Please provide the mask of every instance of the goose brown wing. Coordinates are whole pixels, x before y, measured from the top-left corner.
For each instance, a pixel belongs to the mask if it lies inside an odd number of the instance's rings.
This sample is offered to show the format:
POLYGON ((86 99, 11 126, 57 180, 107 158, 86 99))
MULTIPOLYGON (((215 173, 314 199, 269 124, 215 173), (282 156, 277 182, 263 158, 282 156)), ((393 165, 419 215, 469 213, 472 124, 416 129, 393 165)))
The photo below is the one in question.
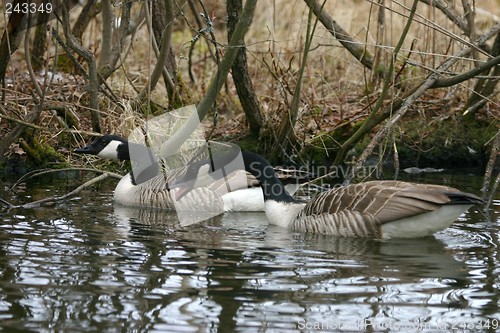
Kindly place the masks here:
POLYGON ((416 184, 404 182, 392 181, 373 181, 360 184, 356 184, 331 190, 320 194, 308 203, 305 207, 302 213, 304 216, 324 214, 335 214, 351 212, 365 216, 373 217, 377 223, 383 224, 389 222, 417 215, 438 209, 441 205, 449 203, 450 199, 447 193, 462 193, 455 189, 443 186, 434 185, 416 184))

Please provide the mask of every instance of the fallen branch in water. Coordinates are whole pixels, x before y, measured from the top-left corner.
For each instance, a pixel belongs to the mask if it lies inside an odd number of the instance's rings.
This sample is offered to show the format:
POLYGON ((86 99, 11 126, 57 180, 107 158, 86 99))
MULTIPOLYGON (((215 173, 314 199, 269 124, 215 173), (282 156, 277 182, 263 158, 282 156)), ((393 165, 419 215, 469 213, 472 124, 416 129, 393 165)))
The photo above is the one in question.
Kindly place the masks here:
POLYGON ((119 174, 111 172, 100 170, 93 168, 64 168, 62 169, 50 169, 36 170, 25 174, 14 183, 11 187, 12 190, 21 183, 26 181, 32 178, 37 177, 42 175, 56 172, 75 171, 87 171, 99 173, 103 174, 107 172, 111 178, 121 179, 123 176, 119 174))
POLYGON ((32 174, 28 175, 28 177, 21 177, 12 188, 16 186, 21 182, 36 176, 53 172, 64 171, 86 171, 101 172, 102 174, 86 182, 67 194, 60 196, 55 196, 42 199, 38 200, 28 203, 20 205, 14 205, 10 203, 5 200, 0 198, 0 202, 4 203, 9 209, 23 208, 26 209, 32 208, 39 207, 43 205, 53 205, 56 203, 61 202, 73 197, 79 193, 83 190, 90 187, 96 183, 108 178, 114 178, 121 179, 122 175, 116 173, 103 171, 95 169, 85 168, 80 168, 78 169, 72 168, 70 169, 46 170, 32 174))
POLYGON ((9 209, 13 207, 13 205, 7 201, 1 198, 0 197, 0 202, 6 205, 8 208, 9 209))

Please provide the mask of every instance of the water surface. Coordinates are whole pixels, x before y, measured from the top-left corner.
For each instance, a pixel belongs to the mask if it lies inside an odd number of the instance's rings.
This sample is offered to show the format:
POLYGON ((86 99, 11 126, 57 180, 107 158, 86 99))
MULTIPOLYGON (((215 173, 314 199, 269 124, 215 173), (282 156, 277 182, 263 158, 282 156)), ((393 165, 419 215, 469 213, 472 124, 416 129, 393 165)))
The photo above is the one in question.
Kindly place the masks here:
MULTIPOLYGON (((496 200, 492 212, 486 215, 474 207, 448 229, 431 237, 413 240, 396 240, 382 241, 295 234, 268 224, 263 213, 234 213, 215 218, 208 222, 184 228, 179 226, 174 213, 118 207, 112 203, 113 182, 82 193, 80 197, 54 206, 0 212, 0 331, 69 332, 131 332, 239 332, 346 331, 441 331, 455 329, 493 332, 500 326, 499 291, 500 256, 498 251, 500 200, 496 200)), ((1 198, 17 202, 27 202, 44 197, 67 193, 83 180, 34 180, 17 188, 15 192, 1 191, 1 198)), ((415 181, 443 183, 476 193, 481 179, 468 175, 440 175, 414 176, 415 181)))

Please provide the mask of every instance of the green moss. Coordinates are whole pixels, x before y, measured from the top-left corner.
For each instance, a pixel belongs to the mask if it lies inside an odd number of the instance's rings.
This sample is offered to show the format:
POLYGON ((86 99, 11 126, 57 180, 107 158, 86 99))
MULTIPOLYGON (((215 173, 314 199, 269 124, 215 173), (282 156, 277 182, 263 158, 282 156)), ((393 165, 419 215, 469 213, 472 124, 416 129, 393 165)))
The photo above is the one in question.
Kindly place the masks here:
POLYGON ((57 61, 55 70, 60 71, 58 72, 72 73, 75 71, 74 66, 74 64, 70 57, 65 53, 60 53, 57 57, 57 61))
POLYGON ((18 142, 19 146, 23 150, 11 151, 2 159, 2 163, 0 165, 0 175, 10 179, 14 179, 28 172, 38 169, 43 169, 48 168, 55 169, 71 167, 63 154, 59 153, 50 143, 39 140, 38 136, 34 135, 34 131, 27 129, 18 142))
POLYGON ((329 164, 333 161, 338 150, 342 143, 344 142, 355 133, 362 123, 361 120, 360 122, 350 123, 338 128, 334 131, 322 133, 318 134, 304 149, 301 155, 302 158, 308 161, 319 164, 329 164))
POLYGON ((253 135, 249 134, 241 138, 236 142, 240 147, 243 150, 245 150, 257 152, 259 151, 259 146, 260 142, 259 138, 255 135, 253 135))
POLYGON ((399 157, 403 166, 417 166, 421 167, 434 166, 464 167, 469 166, 478 166, 482 165, 487 157, 487 151, 484 150, 484 144, 494 136, 497 131, 496 127, 492 124, 487 124, 479 122, 464 122, 461 118, 455 119, 450 117, 445 119, 434 121, 429 124, 428 120, 417 120, 406 122, 402 122, 400 129, 402 134, 401 140, 398 144, 399 157))
MULTIPOLYGON (((418 118, 413 114, 400 121, 394 132, 401 167, 458 167, 483 166, 488 157, 489 151, 485 145, 497 132, 497 124, 492 122, 466 121, 461 117, 446 117, 433 120, 418 118)), ((333 132, 329 132, 318 135, 304 149, 301 155, 303 159, 314 163, 326 165, 332 163, 340 146, 344 142, 358 129, 362 122, 358 122, 338 128, 333 132)), ((366 135, 363 139, 357 142, 348 154, 359 156, 365 149, 374 135, 366 135)), ((392 144, 385 151, 392 154, 392 144)), ((384 151, 376 149, 375 153, 384 151)))
POLYGON ((57 152, 50 144, 39 141, 36 138, 30 137, 29 142, 24 140, 20 140, 20 144, 21 148, 25 151, 27 156, 29 160, 29 164, 35 167, 43 168, 46 167, 57 168, 66 167, 65 159, 63 155, 57 152))

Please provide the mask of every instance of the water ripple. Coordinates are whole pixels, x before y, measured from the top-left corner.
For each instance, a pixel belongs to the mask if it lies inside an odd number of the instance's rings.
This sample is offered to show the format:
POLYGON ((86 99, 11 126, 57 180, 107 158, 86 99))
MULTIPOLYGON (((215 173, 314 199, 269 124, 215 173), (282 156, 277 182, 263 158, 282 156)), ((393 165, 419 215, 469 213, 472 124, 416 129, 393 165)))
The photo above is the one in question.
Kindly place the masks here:
POLYGON ((397 240, 383 241, 296 234, 267 224, 264 213, 228 214, 188 228, 180 227, 173 213, 113 206, 110 192, 93 194, 99 205, 86 196, 56 207, 1 213, 0 234, 0 328, 37 331, 113 332, 117 330, 163 332, 211 332, 215 331, 272 332, 308 331, 315 329, 326 331, 397 331, 396 325, 406 327, 405 331, 418 331, 410 325, 421 325, 419 331, 447 331, 455 324, 477 325, 500 318, 498 289, 500 268, 498 250, 499 226, 477 212, 467 214, 450 228, 432 237, 415 240, 397 240))

